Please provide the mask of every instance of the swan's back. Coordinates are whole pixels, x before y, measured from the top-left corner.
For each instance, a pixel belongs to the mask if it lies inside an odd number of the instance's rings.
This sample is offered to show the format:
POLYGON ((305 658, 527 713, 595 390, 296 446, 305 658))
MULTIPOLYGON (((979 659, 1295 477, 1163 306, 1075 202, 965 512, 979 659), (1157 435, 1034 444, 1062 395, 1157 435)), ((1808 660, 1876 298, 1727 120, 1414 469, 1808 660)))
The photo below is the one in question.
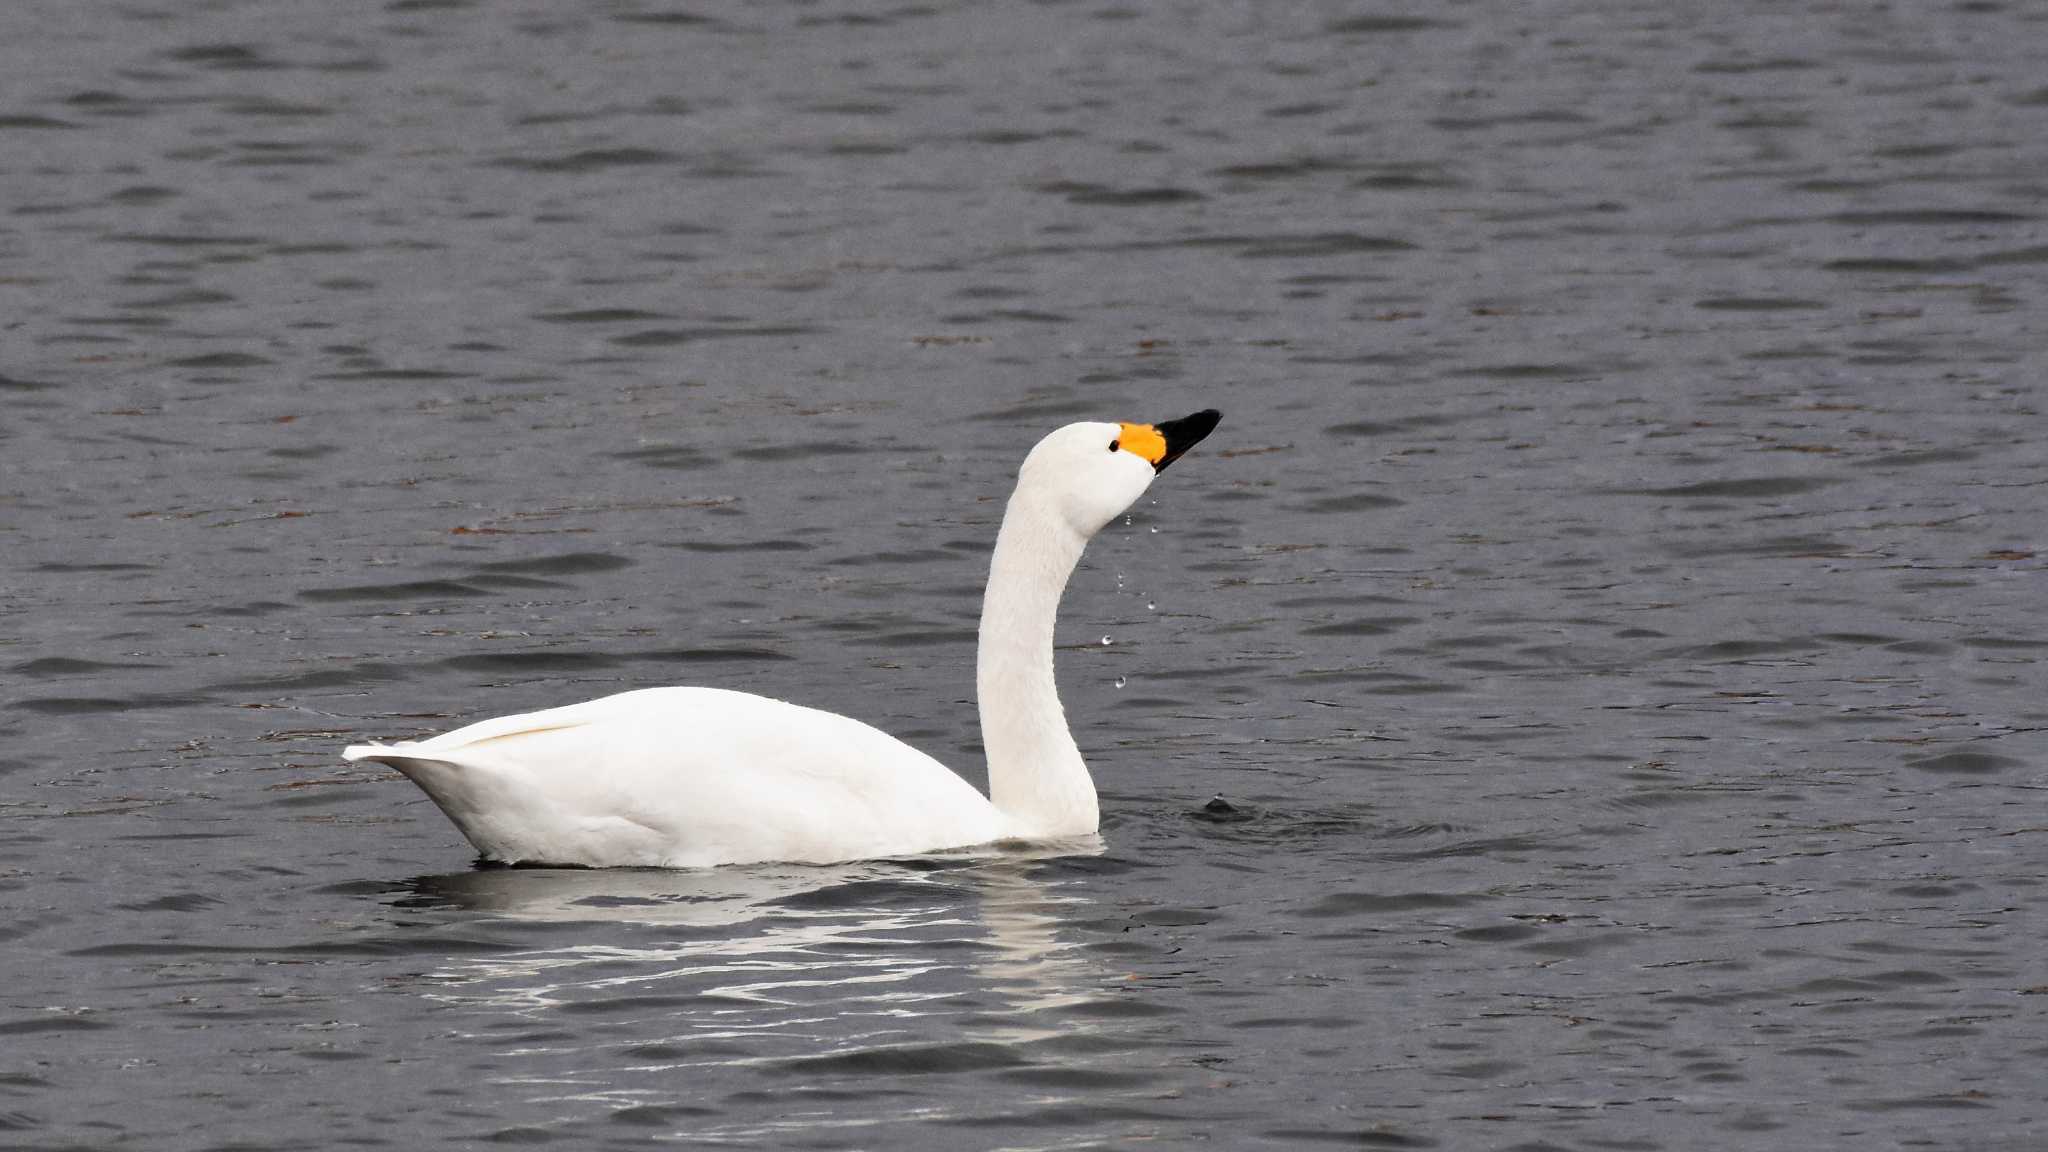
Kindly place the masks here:
POLYGON ((343 755, 390 764, 420 785, 486 858, 504 862, 571 863, 596 866, 697 866, 764 860, 825 862, 904 854, 989 842, 1007 834, 989 800, 939 762, 877 729, 847 717, 740 692, 695 686, 638 690, 562 708, 488 720, 417 743, 353 746, 343 755))

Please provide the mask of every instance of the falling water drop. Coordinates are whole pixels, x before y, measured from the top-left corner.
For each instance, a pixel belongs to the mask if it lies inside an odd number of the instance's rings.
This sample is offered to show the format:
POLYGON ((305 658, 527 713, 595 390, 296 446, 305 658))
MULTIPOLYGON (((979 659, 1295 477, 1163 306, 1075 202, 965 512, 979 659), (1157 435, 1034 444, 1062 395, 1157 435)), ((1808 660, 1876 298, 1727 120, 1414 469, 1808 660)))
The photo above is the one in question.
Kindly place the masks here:
POLYGON ((1121 689, 1125 687, 1127 682, 1126 677, 1119 675, 1114 682, 1116 688, 1121 689))
POLYGON ((1101 639, 1101 645, 1108 646, 1113 643, 1112 637, 1108 635, 1104 635, 1101 639))
POLYGON ((1157 534, 1159 530, 1156 526, 1152 526, 1149 530, 1151 534, 1157 534))
POLYGON ((1148 611, 1157 611, 1157 607, 1155 602, 1148 602, 1146 606, 1148 611))

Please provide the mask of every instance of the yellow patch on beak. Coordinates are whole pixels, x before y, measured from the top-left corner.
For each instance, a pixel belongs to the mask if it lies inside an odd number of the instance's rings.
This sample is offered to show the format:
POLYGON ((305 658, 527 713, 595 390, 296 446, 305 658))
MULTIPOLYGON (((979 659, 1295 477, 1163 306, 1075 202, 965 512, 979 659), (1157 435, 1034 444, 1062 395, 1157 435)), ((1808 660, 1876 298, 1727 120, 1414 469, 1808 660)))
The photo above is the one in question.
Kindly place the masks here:
POLYGON ((1122 450, 1132 452, 1156 467, 1161 463, 1167 453, 1167 443, 1163 434, 1154 425, 1123 423, 1120 427, 1118 441, 1122 450))

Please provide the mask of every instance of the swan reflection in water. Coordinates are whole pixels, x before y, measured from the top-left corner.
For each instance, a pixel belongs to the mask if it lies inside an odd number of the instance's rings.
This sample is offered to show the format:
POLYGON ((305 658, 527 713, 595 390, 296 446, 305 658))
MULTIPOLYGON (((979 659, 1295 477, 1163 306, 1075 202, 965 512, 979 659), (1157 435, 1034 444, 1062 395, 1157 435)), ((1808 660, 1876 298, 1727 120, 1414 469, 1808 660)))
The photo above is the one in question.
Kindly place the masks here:
MULTIPOLYGON (((523 1040, 494 1075, 564 1109, 566 1119, 601 1106, 716 1105, 727 1093, 759 1087, 762 1072, 797 1098, 828 1083, 958 1067, 1022 1068, 1046 1059, 1070 1068, 1103 1013, 1089 1010, 1110 995, 1111 982, 1060 929, 1096 914, 1077 876, 1062 880, 1057 861, 1100 856, 1101 840, 1087 838, 831 866, 765 865, 692 871, 493 868, 416 878, 396 904, 411 909, 452 909, 485 915, 516 940, 531 926, 533 949, 457 960, 428 978, 423 995, 491 1019, 472 1034, 479 1043, 502 1043, 507 1015, 553 1031, 523 1040)), ((727 1136, 788 1134, 793 1128, 878 1122, 879 1116, 829 1118, 754 1105, 720 1128, 727 1136)), ((959 1094, 922 1112, 976 1113, 993 1103, 983 1094, 959 1094)))

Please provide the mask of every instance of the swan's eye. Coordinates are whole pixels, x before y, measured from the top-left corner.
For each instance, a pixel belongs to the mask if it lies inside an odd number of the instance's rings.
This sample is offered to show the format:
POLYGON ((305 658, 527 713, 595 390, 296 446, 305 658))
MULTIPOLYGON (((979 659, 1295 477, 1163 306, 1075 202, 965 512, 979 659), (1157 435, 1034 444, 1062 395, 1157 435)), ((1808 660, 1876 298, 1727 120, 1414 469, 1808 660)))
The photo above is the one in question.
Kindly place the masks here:
POLYGON ((1120 450, 1120 440, 1113 440, 1109 445, 1109 451, 1113 453, 1120 450))

